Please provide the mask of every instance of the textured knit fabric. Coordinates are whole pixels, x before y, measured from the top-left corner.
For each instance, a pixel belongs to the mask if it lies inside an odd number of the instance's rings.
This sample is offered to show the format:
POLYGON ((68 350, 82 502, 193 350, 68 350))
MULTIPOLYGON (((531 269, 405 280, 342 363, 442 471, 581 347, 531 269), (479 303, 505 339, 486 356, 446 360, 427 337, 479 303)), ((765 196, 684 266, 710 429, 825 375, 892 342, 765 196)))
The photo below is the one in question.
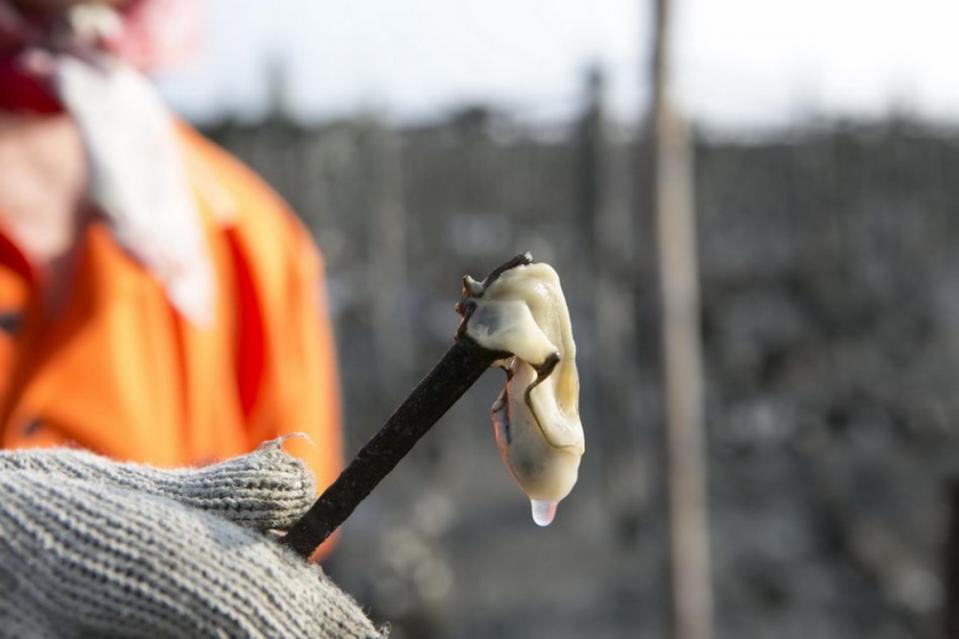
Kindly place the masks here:
POLYGON ((0 614, 0 637, 259 637, 368 638, 385 636, 385 631, 377 630, 350 597, 339 590, 315 564, 308 564, 258 530, 288 525, 305 510, 314 495, 311 477, 302 463, 285 454, 275 441, 250 454, 199 470, 162 471, 138 465, 120 464, 86 453, 62 449, 0 453, 0 614))

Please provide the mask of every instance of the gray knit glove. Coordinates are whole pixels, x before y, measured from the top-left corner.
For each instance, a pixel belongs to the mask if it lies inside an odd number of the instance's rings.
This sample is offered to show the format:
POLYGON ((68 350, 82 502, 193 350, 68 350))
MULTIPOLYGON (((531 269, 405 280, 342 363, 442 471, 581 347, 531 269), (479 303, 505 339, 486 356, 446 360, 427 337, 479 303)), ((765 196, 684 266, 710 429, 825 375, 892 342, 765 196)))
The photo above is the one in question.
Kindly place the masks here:
POLYGON ((279 442, 271 442, 250 454, 197 470, 160 470, 145 466, 113 462, 86 452, 62 449, 0 453, 0 637, 256 637, 365 638, 383 637, 349 596, 338 589, 315 564, 308 564, 261 532, 290 525, 310 506, 314 496, 312 476, 302 463, 282 451, 279 442))

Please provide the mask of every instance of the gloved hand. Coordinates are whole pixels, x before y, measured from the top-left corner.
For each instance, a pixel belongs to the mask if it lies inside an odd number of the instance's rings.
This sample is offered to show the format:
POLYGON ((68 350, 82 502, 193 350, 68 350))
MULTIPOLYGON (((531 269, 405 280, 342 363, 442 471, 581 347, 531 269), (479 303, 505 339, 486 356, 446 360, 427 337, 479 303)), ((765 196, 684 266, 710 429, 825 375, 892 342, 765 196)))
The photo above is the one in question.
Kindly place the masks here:
POLYGON ((334 585, 316 564, 309 564, 264 534, 268 529, 288 527, 310 506, 314 496, 312 476, 302 463, 282 451, 278 441, 265 444, 253 453, 200 469, 162 470, 140 465, 122 464, 82 451, 59 449, 0 452, 0 637, 241 637, 380 638, 387 632, 376 629, 354 601, 334 585))

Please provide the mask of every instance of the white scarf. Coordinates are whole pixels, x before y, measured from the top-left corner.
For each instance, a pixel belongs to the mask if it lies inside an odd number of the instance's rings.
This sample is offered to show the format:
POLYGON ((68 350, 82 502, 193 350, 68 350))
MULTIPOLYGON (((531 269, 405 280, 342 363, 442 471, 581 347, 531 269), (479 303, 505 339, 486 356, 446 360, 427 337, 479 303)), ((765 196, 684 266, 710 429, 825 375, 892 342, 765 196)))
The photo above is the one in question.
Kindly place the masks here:
MULTIPOLYGON (((79 5, 69 10, 63 28, 41 42, 29 37, 23 56, 26 64, 48 71, 56 94, 79 128, 90 171, 89 199, 109 223, 118 242, 162 284, 172 305, 193 323, 202 326, 211 322, 215 287, 208 246, 194 198, 191 193, 173 119, 155 89, 138 70, 99 44, 124 26, 121 17, 106 5, 79 5)), ((17 15, 6 0, 0 0, 3 18, 8 21, 17 15)))

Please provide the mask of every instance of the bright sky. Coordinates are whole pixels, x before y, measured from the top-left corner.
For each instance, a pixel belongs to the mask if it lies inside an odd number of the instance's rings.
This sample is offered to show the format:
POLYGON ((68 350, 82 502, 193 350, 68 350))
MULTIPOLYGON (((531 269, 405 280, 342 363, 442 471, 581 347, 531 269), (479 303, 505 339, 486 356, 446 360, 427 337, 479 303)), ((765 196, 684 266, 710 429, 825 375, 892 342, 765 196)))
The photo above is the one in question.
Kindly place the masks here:
MULTIPOLYGON (((310 118, 373 108, 399 118, 422 117, 468 101, 495 102, 527 117, 547 117, 575 110, 580 89, 580 70, 593 59, 609 71, 611 104, 621 115, 634 116, 644 102, 651 0, 266 0, 208 0, 206 45, 194 66, 160 82, 173 104, 190 118, 209 118, 221 113, 239 113, 253 118, 265 105, 266 71, 273 60, 286 68, 292 105, 297 115, 310 118)), ((959 122, 959 36, 959 2, 949 0, 677 0, 678 18, 676 38, 677 86, 682 104, 701 122, 724 129, 776 125, 814 116, 879 115, 897 109, 952 123, 959 122)))

